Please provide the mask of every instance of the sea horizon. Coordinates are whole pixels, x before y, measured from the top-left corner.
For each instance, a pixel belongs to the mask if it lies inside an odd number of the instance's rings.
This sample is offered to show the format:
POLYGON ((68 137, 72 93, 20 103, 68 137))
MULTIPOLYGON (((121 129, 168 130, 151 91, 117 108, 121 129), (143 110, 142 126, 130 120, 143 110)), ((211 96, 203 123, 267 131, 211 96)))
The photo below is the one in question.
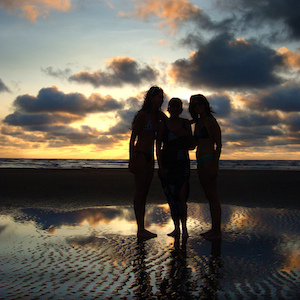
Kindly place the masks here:
MULTIPOLYGON (((117 168, 126 169, 128 166, 128 159, 66 159, 30 158, 0 158, 0 168, 22 168, 45 169, 84 169, 88 168, 92 169, 107 168, 117 168)), ((229 170, 268 170, 289 170, 300 171, 300 160, 220 160, 220 169, 229 170)), ((191 160, 191 169, 197 169, 197 164, 196 160, 191 160)), ((154 165, 157 169, 157 164, 154 165)))

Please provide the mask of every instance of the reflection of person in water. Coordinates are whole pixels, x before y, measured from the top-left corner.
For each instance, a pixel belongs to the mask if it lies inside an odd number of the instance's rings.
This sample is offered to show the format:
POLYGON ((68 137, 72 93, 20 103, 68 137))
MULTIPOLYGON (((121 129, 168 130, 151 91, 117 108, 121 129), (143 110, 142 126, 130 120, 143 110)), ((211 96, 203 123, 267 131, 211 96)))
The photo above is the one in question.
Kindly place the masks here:
POLYGON ((208 261, 204 267, 205 273, 202 280, 202 285, 200 291, 201 296, 202 295, 203 299, 218 299, 217 290, 221 290, 220 283, 220 279, 222 276, 221 271, 222 265, 222 261, 220 257, 221 255, 221 239, 216 239, 211 241, 212 245, 211 246, 211 254, 208 261))
POLYGON ((193 284, 191 282, 191 269, 187 265, 186 258, 187 260, 186 249, 186 245, 187 239, 183 237, 181 247, 180 246, 180 240, 179 235, 175 237, 174 247, 171 251, 171 259, 167 267, 166 275, 165 277, 160 285, 160 290, 157 296, 158 299, 191 299, 192 297, 191 293, 192 293, 193 284))
POLYGON ((147 266, 145 262, 146 258, 145 242, 142 238, 142 240, 138 239, 135 255, 133 262, 133 272, 135 276, 135 280, 133 284, 136 288, 134 288, 134 298, 137 299, 149 299, 154 296, 153 295, 151 283, 151 278, 148 272, 147 271, 147 266))
POLYGON ((212 222, 212 229, 202 234, 203 237, 207 239, 212 239, 221 238, 221 207, 218 196, 217 189, 217 178, 219 167, 219 160, 221 152, 221 131, 217 121, 212 114, 212 110, 208 101, 203 95, 198 94, 191 96, 189 110, 195 124, 194 136, 197 149, 196 152, 198 174, 202 188, 203 188, 205 195, 209 202, 212 222))
POLYGON ((186 224, 187 220, 187 204, 186 204, 189 192, 190 163, 188 151, 190 139, 192 135, 190 122, 186 119, 180 118, 180 114, 182 113, 182 101, 178 98, 173 98, 169 101, 168 110, 170 117, 167 121, 161 122, 158 131, 156 149, 159 168, 159 176, 170 207, 171 213, 175 228, 174 231, 168 234, 170 236, 178 236, 180 233, 180 222, 181 220, 183 238, 188 236, 186 224))
POLYGON ((138 228, 137 235, 141 237, 149 238, 157 236, 155 233, 152 233, 145 229, 144 224, 146 199, 154 173, 154 141, 156 137, 159 122, 161 119, 166 117, 161 111, 161 107, 163 102, 164 96, 163 90, 160 88, 155 86, 150 88, 145 97, 144 103, 140 111, 136 115, 132 124, 132 132, 130 140, 129 153, 130 151, 129 164, 129 169, 134 174, 135 184, 134 209, 138 228))

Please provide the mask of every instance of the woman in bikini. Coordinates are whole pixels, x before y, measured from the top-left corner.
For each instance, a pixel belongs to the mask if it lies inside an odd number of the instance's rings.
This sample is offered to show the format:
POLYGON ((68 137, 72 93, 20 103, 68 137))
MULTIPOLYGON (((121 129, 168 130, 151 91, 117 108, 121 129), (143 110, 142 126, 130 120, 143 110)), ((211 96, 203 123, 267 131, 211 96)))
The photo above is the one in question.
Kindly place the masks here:
POLYGON ((170 117, 167 121, 161 122, 159 127, 156 145, 157 156, 159 168, 159 176, 161 180, 163 188, 169 204, 175 229, 167 235, 175 237, 180 236, 180 220, 182 227, 182 237, 187 239, 188 235, 186 223, 187 219, 187 200, 189 192, 190 163, 188 149, 189 151, 189 145, 192 135, 190 121, 179 117, 182 112, 182 101, 178 98, 173 98, 169 101, 168 110, 170 117))
POLYGON ((138 228, 137 233, 138 237, 147 238, 157 237, 157 235, 145 229, 144 225, 146 200, 152 180, 154 171, 154 143, 160 120, 167 117, 161 112, 161 108, 164 98, 164 94, 161 88, 154 86, 147 91, 143 106, 137 113, 132 124, 132 132, 129 147, 129 169, 134 175, 135 185, 134 208, 138 228))
POLYGON ((209 202, 212 224, 211 230, 201 234, 204 238, 212 240, 213 239, 221 238, 221 207, 218 196, 217 189, 217 178, 219 167, 219 160, 221 152, 221 130, 218 123, 212 114, 213 112, 207 99, 202 94, 199 94, 191 96, 189 110, 195 124, 194 136, 196 145, 196 152, 198 176, 206 197, 209 202))

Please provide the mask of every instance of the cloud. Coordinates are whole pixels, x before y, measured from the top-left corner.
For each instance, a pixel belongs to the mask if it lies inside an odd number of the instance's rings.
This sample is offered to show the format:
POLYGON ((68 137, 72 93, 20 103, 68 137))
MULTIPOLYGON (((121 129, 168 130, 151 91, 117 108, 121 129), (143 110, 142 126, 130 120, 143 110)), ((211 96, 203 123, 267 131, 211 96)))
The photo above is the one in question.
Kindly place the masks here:
POLYGON ((71 0, 0 0, 0 7, 5 9, 11 13, 17 11, 21 17, 25 18, 31 22, 35 22, 38 17, 46 18, 51 11, 60 11, 64 12, 68 11, 71 7, 71 0))
POLYGON ((53 67, 48 67, 46 68, 41 68, 41 71, 47 75, 48 76, 55 77, 53 78, 65 79, 69 77, 71 72, 71 69, 68 68, 64 70, 59 70, 61 69, 54 70, 53 67))
POLYGON ((291 113, 293 114, 289 114, 287 120, 287 125, 290 131, 296 134, 297 134, 298 139, 300 140, 300 113, 291 113))
POLYGON ((234 116, 231 121, 234 126, 248 127, 252 127, 257 129, 258 127, 271 126, 277 125, 280 121, 280 116, 276 113, 262 113, 248 112, 244 112, 240 111, 235 118, 234 116))
MULTIPOLYGON (((136 97, 129 97, 125 102, 125 104, 124 109, 118 111, 116 115, 117 123, 113 126, 111 127, 107 133, 108 134, 125 134, 130 132, 132 127, 132 122, 136 113, 141 107, 141 101, 136 97)), ((141 95, 140 93, 139 98, 142 98, 142 93, 141 95)))
POLYGON ((3 121, 6 124, 16 126, 34 126, 41 125, 58 124, 62 123, 63 124, 69 124, 83 119, 80 117, 68 114, 61 114, 57 113, 53 114, 49 113, 35 114, 26 114, 14 113, 7 115, 3 121))
POLYGON ((210 30, 223 30, 231 24, 231 20, 229 19, 222 20, 221 22, 215 22, 196 5, 187 0, 167 0, 163 1, 159 0, 141 0, 143 1, 132 0, 135 4, 132 12, 119 12, 119 15, 123 17, 128 17, 140 19, 146 21, 153 16, 159 18, 161 21, 158 23, 160 28, 169 28, 171 32, 175 33, 179 26, 186 23, 190 22, 194 22, 198 26, 203 29, 210 30))
POLYGON ((189 1, 185 0, 168 0, 164 1, 156 0, 143 0, 141 1, 132 1, 136 3, 135 4, 132 12, 129 13, 121 12, 118 14, 121 16, 131 17, 140 19, 145 20, 152 16, 156 16, 164 20, 160 25, 162 27, 166 25, 170 27, 173 31, 177 28, 180 22, 186 21, 190 18, 200 13, 200 9, 189 1))
POLYGON ((10 92, 9 88, 4 84, 1 78, 0 79, 0 93, 3 92, 10 92))
POLYGON ((278 110, 284 112, 300 112, 300 88, 297 86, 291 86, 285 85, 287 86, 282 86, 275 88, 270 91, 265 91, 255 95, 251 95, 247 97, 245 97, 243 101, 245 105, 251 109, 263 111, 278 110))
POLYGON ((159 73, 153 68, 147 65, 143 67, 139 65, 136 61, 129 57, 116 57, 107 60, 107 67, 105 71, 98 70, 92 73, 90 72, 83 71, 74 75, 69 78, 70 81, 75 81, 81 83, 89 83, 95 87, 104 86, 112 86, 121 87, 125 84, 138 85, 142 84, 144 82, 148 82, 155 81, 159 73))
POLYGON ((88 98, 84 95, 79 93, 72 93, 66 94, 58 90, 56 86, 48 88, 44 88, 40 90, 37 96, 26 95, 18 96, 13 104, 16 109, 16 112, 23 113, 60 112, 73 114, 83 116, 89 113, 114 111, 123 107, 121 103, 109 96, 104 97, 99 94, 95 93, 88 98))
MULTIPOLYGON (((109 112, 116 112, 123 108, 124 104, 116 100, 109 96, 104 97, 99 94, 95 93, 88 98, 82 94, 78 93, 74 93, 66 94, 58 90, 57 86, 49 88, 44 88, 40 90, 37 96, 24 95, 18 96, 14 102, 15 111, 4 118, 1 134, 26 141, 30 138, 31 142, 42 142, 47 143, 49 147, 65 147, 75 145, 86 145, 93 144, 97 146, 106 147, 119 142, 118 138, 107 136, 109 134, 84 124, 79 127, 72 127, 73 123, 80 121, 82 122, 87 114, 109 112)), ((123 129, 123 133, 127 133, 123 129)))
POLYGON ((229 117, 229 116, 233 110, 231 101, 232 101, 229 95, 224 93, 216 93, 207 97, 209 102, 212 107, 213 111, 215 112, 217 117, 219 118, 229 117))
POLYGON ((30 146, 23 142, 40 143, 44 143, 49 147, 69 147, 73 145, 93 145, 102 149, 111 147, 128 138, 128 135, 131 129, 131 122, 136 112, 141 106, 142 93, 135 97, 131 97, 124 101, 117 101, 109 96, 103 97, 99 94, 94 93, 88 98, 81 94, 77 93, 64 94, 55 87, 41 89, 37 96, 24 95, 17 97, 14 103, 15 111, 4 118, 1 128, 1 132, 3 136, 15 139, 26 148, 30 146), (87 114, 101 113, 104 112, 115 112, 115 123, 106 131, 86 125, 76 126, 72 125, 79 121, 83 122, 87 114))
POLYGON ((300 54, 296 52, 292 51, 285 47, 281 47, 278 52, 282 55, 284 60, 286 64, 291 66, 292 68, 300 70, 300 54))
POLYGON ((90 145, 92 144, 104 148, 108 147, 121 141, 117 138, 112 136, 108 136, 104 134, 96 128, 85 125, 80 126, 79 128, 75 128, 69 125, 43 124, 36 124, 28 123, 26 124, 18 124, 23 126, 21 127, 14 127, 17 129, 14 129, 10 126, 2 126, 1 131, 3 135, 12 137, 24 141, 34 143, 44 143, 51 147, 69 147, 75 145, 90 145))
POLYGON ((245 30, 254 28, 263 30, 267 27, 269 32, 271 32, 271 36, 276 39, 283 39, 298 40, 300 37, 300 2, 297 0, 290 0, 286 1, 282 0, 267 0, 263 1, 243 0, 218 0, 217 5, 222 11, 226 10, 234 14, 239 16, 239 22, 241 27, 245 30))
POLYGON ((277 52, 265 46, 241 39, 233 39, 229 34, 221 34, 216 37, 206 44, 202 44, 188 59, 179 59, 172 64, 169 74, 174 81, 193 88, 214 88, 218 89, 223 88, 236 89, 263 88, 278 84, 282 81, 275 74, 276 69, 284 66, 282 56, 277 52))

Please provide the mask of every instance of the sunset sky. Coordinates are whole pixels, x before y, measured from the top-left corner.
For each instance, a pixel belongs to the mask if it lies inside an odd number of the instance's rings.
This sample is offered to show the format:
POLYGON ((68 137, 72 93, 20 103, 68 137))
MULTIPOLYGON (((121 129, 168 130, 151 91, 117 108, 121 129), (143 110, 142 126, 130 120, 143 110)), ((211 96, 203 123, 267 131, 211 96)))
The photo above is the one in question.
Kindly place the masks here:
POLYGON ((191 118, 187 112, 188 100, 192 94, 201 93, 208 97, 222 130, 223 144, 222 159, 300 159, 300 0, 294 0, 158 0, 0 0, 0 120, 0 158, 128 158, 128 145, 132 120, 136 112, 142 106, 144 93, 154 84, 162 87, 166 95, 163 111, 170 97, 180 97, 185 104, 184 118, 191 118))

